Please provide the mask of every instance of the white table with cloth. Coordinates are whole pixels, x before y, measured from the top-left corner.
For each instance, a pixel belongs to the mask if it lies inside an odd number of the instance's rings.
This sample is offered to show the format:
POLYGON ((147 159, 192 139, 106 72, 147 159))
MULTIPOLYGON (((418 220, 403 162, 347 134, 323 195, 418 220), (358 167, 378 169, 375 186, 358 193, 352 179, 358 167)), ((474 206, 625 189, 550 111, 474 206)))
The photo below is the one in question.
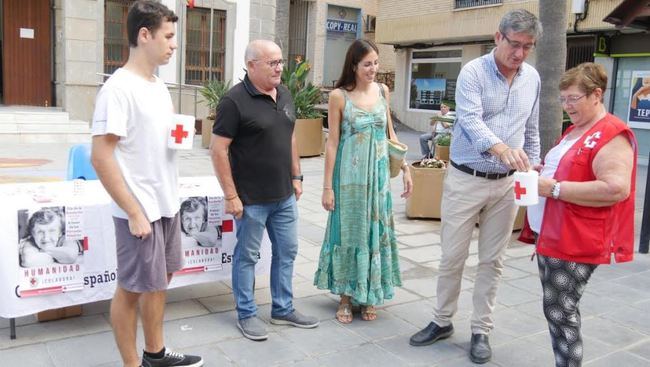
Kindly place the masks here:
MULTIPOLYGON (((116 246, 110 198, 98 180, 86 181, 75 180, 58 182, 11 184, 0 185, 0 234, 0 317, 13 318, 27 315, 50 309, 103 300, 112 298, 116 285, 116 246), (57 254, 56 250, 43 249, 38 239, 40 235, 33 228, 48 229, 60 238, 54 247, 72 246, 77 258, 49 257, 41 254, 57 254), (54 223, 64 223, 63 227, 38 223, 47 221, 48 217, 58 217, 54 223), (28 261, 32 253, 40 254, 39 261, 28 261)), ((215 177, 184 177, 179 180, 180 201, 192 200, 198 202, 203 223, 199 233, 193 236, 183 233, 184 268, 173 276, 170 288, 230 279, 233 252, 236 240, 235 223, 232 216, 224 214, 223 193, 215 177)), ((256 273, 265 274, 269 273, 271 255, 269 238, 265 233, 256 273)))

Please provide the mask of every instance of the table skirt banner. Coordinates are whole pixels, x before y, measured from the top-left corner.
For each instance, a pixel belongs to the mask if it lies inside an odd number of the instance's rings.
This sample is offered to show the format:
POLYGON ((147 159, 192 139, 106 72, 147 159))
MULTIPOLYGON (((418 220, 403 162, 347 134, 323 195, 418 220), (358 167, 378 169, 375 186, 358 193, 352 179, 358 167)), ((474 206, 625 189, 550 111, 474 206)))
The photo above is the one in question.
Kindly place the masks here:
MULTIPOLYGON (((103 300, 112 298, 117 282, 116 248, 111 199, 98 181, 73 181, 0 185, 0 225, 2 229, 0 243, 0 317, 8 318, 23 316, 50 309, 103 300)), ((215 177, 184 177, 179 179, 181 235, 185 265, 173 278, 169 288, 230 279, 233 250, 236 242, 236 224, 232 217, 224 213, 223 193, 215 177)), ((256 274, 268 274, 271 260, 270 242, 265 232, 256 274)))

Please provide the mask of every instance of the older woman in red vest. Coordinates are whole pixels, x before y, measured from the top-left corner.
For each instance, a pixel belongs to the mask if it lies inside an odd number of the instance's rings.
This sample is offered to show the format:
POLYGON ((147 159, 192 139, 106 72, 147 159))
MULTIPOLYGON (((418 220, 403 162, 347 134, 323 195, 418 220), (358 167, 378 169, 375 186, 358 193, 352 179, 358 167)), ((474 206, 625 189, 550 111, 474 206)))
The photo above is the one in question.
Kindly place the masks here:
POLYGON ((612 257, 618 262, 632 261, 634 234, 633 234, 637 143, 631 130, 620 119, 606 111, 601 99, 607 84, 607 76, 603 66, 592 63, 584 63, 567 71, 561 79, 559 101, 571 119, 572 125, 545 157, 539 180, 540 204, 528 208, 528 220, 531 228, 537 235, 537 250, 539 270, 544 293, 543 306, 550 332, 557 366, 580 366, 583 352, 580 324, 579 301, 591 275, 599 264, 610 264, 612 257))

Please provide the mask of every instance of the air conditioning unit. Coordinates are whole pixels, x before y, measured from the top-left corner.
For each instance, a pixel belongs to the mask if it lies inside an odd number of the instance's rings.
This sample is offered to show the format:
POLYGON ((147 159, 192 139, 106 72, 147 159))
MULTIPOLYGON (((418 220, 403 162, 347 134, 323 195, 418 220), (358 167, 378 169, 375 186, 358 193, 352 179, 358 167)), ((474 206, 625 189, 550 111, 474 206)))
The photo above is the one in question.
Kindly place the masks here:
POLYGON ((376 16, 370 15, 366 15, 365 30, 365 32, 375 32, 376 22, 376 16))

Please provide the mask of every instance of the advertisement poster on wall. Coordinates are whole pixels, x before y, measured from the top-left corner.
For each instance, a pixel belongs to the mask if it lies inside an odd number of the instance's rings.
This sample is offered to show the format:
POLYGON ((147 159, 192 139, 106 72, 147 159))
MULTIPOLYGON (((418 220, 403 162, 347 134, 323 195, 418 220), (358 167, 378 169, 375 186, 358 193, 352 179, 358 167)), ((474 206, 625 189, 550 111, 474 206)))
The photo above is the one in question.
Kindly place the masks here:
POLYGON ((628 124, 630 127, 637 128, 650 129, 650 71, 633 71, 631 82, 630 102, 629 107, 628 124))

